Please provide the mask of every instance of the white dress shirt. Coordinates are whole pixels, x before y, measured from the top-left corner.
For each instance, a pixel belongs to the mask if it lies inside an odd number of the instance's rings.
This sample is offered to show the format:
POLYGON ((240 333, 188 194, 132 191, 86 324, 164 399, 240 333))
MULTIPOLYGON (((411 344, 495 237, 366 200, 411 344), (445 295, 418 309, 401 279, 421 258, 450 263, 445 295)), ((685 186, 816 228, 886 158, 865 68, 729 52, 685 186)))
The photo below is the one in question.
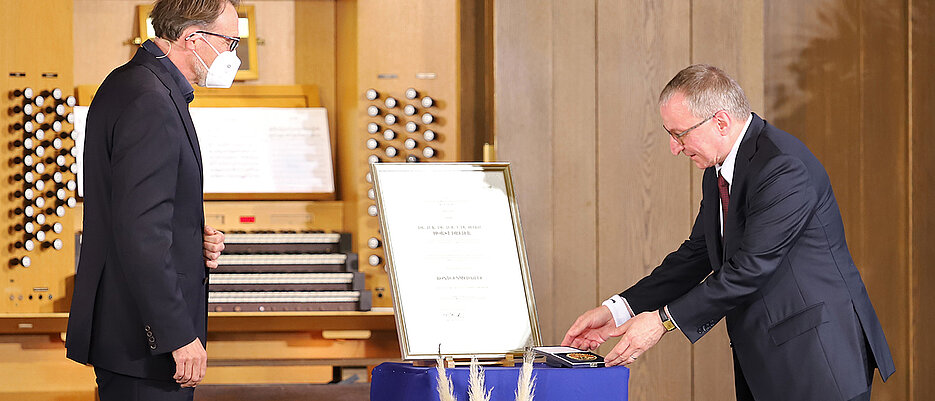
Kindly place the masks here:
MULTIPOLYGON (((739 147, 748 130, 752 120, 752 113, 746 120, 742 131, 732 146, 731 150, 723 161, 715 167, 718 174, 722 175, 730 186, 732 182, 735 162, 739 147)), ((602 303, 610 309, 617 327, 621 325, 633 316, 633 312, 625 298, 620 297, 617 293, 602 303)), ((723 205, 719 203, 720 227, 721 236, 723 236, 724 219, 723 212, 723 205)), ((678 327, 678 325, 672 318, 672 322, 678 327)), ((671 317, 666 309, 666 313, 671 317)))

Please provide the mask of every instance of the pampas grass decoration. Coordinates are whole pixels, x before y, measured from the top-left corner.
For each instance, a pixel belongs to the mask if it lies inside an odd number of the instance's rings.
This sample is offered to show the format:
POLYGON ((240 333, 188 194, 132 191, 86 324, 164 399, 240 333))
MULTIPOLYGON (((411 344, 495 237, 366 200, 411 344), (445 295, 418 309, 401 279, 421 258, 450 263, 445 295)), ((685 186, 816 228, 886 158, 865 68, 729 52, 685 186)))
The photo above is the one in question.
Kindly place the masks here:
POLYGON ((490 393, 493 389, 487 390, 485 387, 485 374, 483 369, 478 362, 476 356, 472 356, 470 366, 469 389, 468 395, 469 397, 469 401, 489 401, 491 396, 490 393))
POLYGON ((439 394, 439 401, 457 401, 457 399, 453 393, 453 386, 450 377, 447 375, 443 359, 440 354, 436 359, 437 363, 436 367, 438 376, 437 390, 439 394))
POLYGON ((533 366, 533 361, 535 357, 535 353, 531 347, 527 347, 524 355, 522 368, 518 380, 516 394, 516 401, 533 401, 535 386, 535 377, 532 376, 533 366))

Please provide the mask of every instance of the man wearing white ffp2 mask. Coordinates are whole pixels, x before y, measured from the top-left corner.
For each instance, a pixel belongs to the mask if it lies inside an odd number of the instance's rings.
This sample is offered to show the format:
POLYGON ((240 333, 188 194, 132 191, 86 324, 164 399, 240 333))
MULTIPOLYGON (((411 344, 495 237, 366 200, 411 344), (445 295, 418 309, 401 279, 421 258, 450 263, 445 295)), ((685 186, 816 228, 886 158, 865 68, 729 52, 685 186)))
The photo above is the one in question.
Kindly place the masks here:
POLYGON ((195 387, 201 383, 207 370, 207 308, 208 270, 217 267, 217 260, 223 250, 223 234, 205 224, 201 151, 189 108, 194 99, 194 86, 230 87, 240 63, 234 52, 239 42, 238 0, 156 0, 150 14, 155 38, 143 42, 131 60, 108 75, 99 88, 89 108, 85 133, 85 175, 96 179, 84 181, 85 219, 80 273, 76 274, 66 341, 67 357, 80 363, 92 365, 97 379, 98 398, 102 401, 193 401, 195 387))
POLYGON ((197 45, 193 53, 201 65, 196 64, 194 69, 198 80, 197 85, 210 88, 229 88, 232 84, 241 63, 241 61, 236 55, 235 50, 239 43, 239 38, 211 32, 198 30, 189 35, 185 41, 202 39, 216 54, 216 56, 210 67, 197 52, 197 45), (229 50, 220 53, 217 48, 208 41, 207 36, 212 36, 224 39, 229 42, 229 50))

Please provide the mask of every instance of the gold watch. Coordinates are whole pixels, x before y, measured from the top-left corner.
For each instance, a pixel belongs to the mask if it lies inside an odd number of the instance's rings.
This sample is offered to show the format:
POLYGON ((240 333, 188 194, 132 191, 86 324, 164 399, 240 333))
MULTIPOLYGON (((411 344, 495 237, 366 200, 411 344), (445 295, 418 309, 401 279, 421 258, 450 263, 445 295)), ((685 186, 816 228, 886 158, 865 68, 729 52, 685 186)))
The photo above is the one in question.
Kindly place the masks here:
POLYGON ((667 332, 672 331, 676 329, 674 322, 670 318, 663 308, 659 308, 659 314, 661 318, 663 326, 667 332))

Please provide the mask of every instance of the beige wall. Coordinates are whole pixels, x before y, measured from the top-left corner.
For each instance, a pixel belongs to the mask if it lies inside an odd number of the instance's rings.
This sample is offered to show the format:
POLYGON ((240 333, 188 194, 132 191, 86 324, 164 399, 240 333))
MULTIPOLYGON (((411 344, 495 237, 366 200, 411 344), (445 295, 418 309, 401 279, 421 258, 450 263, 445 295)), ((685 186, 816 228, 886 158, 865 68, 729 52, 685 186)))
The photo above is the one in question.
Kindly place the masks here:
MULTIPOLYGON (((138 36, 137 5, 152 4, 146 1, 120 0, 74 0, 74 52, 75 56, 74 81, 76 85, 99 84, 110 71, 129 60, 137 49, 136 45, 126 44, 130 40, 138 36)), ((259 79, 243 82, 255 85, 287 85, 295 83, 295 22, 293 18, 295 10, 295 0, 264 0, 241 3, 255 6, 258 38, 264 40, 265 44, 258 46, 258 57, 259 79)))

